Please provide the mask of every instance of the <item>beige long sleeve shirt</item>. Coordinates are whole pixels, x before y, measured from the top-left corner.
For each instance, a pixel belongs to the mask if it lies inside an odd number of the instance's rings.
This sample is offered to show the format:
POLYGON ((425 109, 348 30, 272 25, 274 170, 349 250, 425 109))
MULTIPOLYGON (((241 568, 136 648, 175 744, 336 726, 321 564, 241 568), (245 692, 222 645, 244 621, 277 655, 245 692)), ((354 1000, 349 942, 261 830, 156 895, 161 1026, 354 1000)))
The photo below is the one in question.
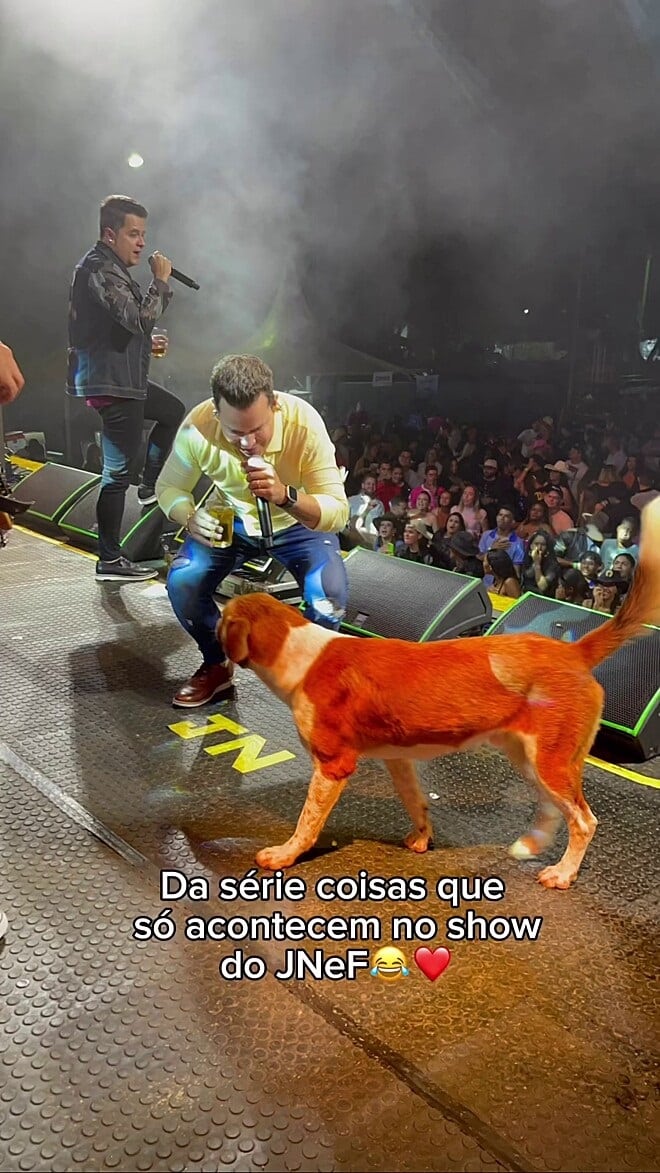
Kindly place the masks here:
MULTIPOLYGON (((242 521, 248 536, 259 537, 261 533, 255 498, 248 488, 240 453, 225 437, 213 411, 213 399, 208 399, 192 409, 180 426, 170 454, 157 481, 156 491, 160 507, 168 517, 177 505, 188 503, 191 511, 196 507, 192 493, 202 475, 206 475, 214 484, 213 499, 231 506, 242 521)), ((323 532, 340 532, 348 521, 349 507, 332 444, 322 417, 309 403, 292 395, 277 392, 273 435, 263 458, 274 467, 282 482, 316 498, 321 510, 321 517, 316 529, 323 532)), ((289 528, 297 522, 289 512, 271 506, 274 534, 289 528)))

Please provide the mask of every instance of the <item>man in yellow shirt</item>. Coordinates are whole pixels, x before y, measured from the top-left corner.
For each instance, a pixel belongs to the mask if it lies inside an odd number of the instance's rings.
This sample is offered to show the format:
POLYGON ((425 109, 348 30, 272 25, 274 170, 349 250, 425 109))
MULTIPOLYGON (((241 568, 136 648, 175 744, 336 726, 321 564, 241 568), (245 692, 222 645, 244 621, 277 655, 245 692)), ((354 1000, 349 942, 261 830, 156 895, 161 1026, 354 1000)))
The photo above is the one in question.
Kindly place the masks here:
POLYGON ((337 536, 348 520, 349 508, 334 450, 323 419, 312 406, 294 396, 274 391, 272 370, 257 357, 247 355, 229 355, 217 362, 211 374, 212 398, 196 406, 182 422, 169 455, 155 486, 159 504, 168 517, 187 529, 187 537, 168 574, 167 590, 174 612, 185 630, 196 640, 204 659, 201 667, 178 691, 172 701, 176 707, 198 707, 232 686, 232 667, 225 659, 215 634, 218 616, 213 593, 227 575, 262 548, 257 497, 270 504, 273 534, 272 555, 290 571, 302 589, 307 617, 324 626, 337 629, 346 609, 347 579, 337 536), (229 505, 234 513, 234 536, 231 546, 219 547, 223 529, 209 511, 212 503, 229 505), (196 507, 191 493, 203 474, 212 481, 215 489, 204 507, 196 507))

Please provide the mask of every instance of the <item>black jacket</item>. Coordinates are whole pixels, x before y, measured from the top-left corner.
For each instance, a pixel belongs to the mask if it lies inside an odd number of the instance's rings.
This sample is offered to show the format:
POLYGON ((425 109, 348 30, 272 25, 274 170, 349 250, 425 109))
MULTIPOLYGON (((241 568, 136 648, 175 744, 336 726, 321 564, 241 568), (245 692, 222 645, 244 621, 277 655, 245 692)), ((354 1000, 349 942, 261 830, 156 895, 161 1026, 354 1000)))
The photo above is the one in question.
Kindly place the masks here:
POLYGON ((75 397, 103 396, 145 399, 151 351, 151 332, 170 301, 172 293, 167 284, 153 279, 145 295, 131 277, 129 270, 108 246, 100 241, 76 264, 71 285, 69 305, 69 337, 67 393, 75 397))

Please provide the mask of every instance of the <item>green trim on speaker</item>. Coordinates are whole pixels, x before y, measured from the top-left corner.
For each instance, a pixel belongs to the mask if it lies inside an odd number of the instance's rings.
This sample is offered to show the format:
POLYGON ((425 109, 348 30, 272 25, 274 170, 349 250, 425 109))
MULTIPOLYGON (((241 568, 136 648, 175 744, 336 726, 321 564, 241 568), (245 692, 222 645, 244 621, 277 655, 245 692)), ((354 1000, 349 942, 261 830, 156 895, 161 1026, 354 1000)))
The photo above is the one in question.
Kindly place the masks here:
POLYGON ((636 738, 644 727, 649 719, 655 706, 660 704, 660 690, 653 696, 649 701, 633 728, 626 726, 620 725, 614 722, 602 719, 601 724, 617 730, 623 732, 627 733, 636 738))
POLYGON ((651 715, 652 710, 657 703, 660 707, 660 689, 650 701, 639 718, 634 728, 633 733, 636 736, 645 725, 651 715))
MULTIPOLYGON (((634 726, 620 724, 602 717, 600 724, 636 739, 644 728, 651 716, 655 706, 660 703, 660 690, 658 690, 648 702, 634 726)), ((515 601, 515 604, 495 620, 485 635, 490 636, 498 628, 505 625, 511 615, 524 600, 531 597, 540 598, 548 598, 544 596, 540 596, 536 592, 528 591, 515 601)), ((594 614, 607 616, 608 613, 586 609, 577 604, 561 601, 561 610, 569 607, 576 611, 589 615, 594 614)), ((526 629, 522 628, 519 632, 511 631, 507 633, 513 636, 526 633, 526 629)), ((650 624, 644 624, 649 631, 658 631, 657 627, 650 624)), ((585 631, 585 635, 590 633, 585 631)))
MULTIPOLYGON (((433 621, 420 637, 419 642, 423 642, 429 639, 431 634, 443 619, 456 605, 463 598, 475 590, 475 582, 481 581, 466 575, 466 582, 464 586, 438 613, 433 621)), ((428 568, 436 571, 440 568, 432 567, 428 568)))
MULTIPOLYGON (((366 627, 357 627, 343 620, 341 622, 342 628, 353 632, 361 636, 367 635, 372 638, 383 639, 388 638, 377 633, 369 631, 366 627)), ((300 605, 299 609, 303 610, 304 604, 304 600, 300 605)))
MULTIPOLYGON (((431 641, 434 632, 441 624, 449 613, 467 596, 477 591, 481 585, 481 580, 452 571, 452 578, 457 584, 460 579, 464 579, 464 584, 435 614, 432 621, 417 639, 419 643, 431 641)), ((389 638, 373 631, 366 626, 357 626, 344 618, 341 622, 341 629, 346 631, 355 632, 357 635, 383 639, 389 638)), ((352 557, 368 554, 370 557, 378 552, 359 547, 355 547, 345 555, 344 560, 347 564, 352 557)), ((444 577, 448 571, 430 565, 413 563, 412 565, 423 565, 424 570, 433 572, 444 577)), ((391 557, 393 561, 403 565, 410 565, 407 561, 393 556, 384 556, 383 558, 391 557)))
POLYGON ((157 504, 153 504, 151 508, 147 507, 121 541, 120 546, 124 546, 130 539, 137 529, 145 522, 148 517, 152 516, 154 512, 159 510, 159 506, 157 504))
MULTIPOLYGON (((514 604, 499 615, 491 625, 485 636, 491 635, 498 627, 504 626, 512 614, 524 600, 532 597, 536 598, 540 598, 547 602, 558 602, 558 600, 550 599, 546 596, 540 595, 536 592, 531 591, 527 591, 512 603, 514 604)), ((561 609, 570 608, 583 614, 592 614, 591 609, 585 608, 577 604, 561 601, 561 609)), ((509 634, 528 633, 525 628, 521 628, 518 632, 512 632, 509 634)), ((605 614, 600 612, 595 612, 598 614, 605 614)))
POLYGON ((76 534, 76 533, 90 538, 97 539, 98 535, 96 530, 83 529, 79 527, 66 522, 59 522, 59 528, 60 528, 68 533, 76 534))
MULTIPOLYGON (((59 522, 55 520, 57 516, 63 516, 71 505, 76 503, 86 492, 95 487, 101 479, 100 474, 94 474, 90 479, 73 489, 56 507, 55 512, 48 514, 32 507, 25 512, 27 518, 36 518, 59 526, 59 522)), ((70 466, 59 465, 52 461, 48 461, 21 480, 20 485, 21 490, 28 485, 31 478, 40 474, 44 469, 53 468, 69 469, 70 466)), ((76 473, 85 471, 75 469, 76 473)))

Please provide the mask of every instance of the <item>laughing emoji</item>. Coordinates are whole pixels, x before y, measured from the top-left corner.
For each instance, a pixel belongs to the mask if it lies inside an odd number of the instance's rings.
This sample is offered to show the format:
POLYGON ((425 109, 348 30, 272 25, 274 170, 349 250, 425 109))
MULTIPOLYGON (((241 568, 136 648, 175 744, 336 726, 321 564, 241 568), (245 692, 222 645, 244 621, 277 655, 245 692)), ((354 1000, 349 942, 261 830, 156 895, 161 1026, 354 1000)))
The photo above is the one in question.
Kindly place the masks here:
POLYGON ((386 946, 379 949, 374 955, 372 960, 373 966, 370 971, 371 976, 376 976, 388 982, 394 981, 409 975, 405 956, 402 951, 393 946, 386 946))

